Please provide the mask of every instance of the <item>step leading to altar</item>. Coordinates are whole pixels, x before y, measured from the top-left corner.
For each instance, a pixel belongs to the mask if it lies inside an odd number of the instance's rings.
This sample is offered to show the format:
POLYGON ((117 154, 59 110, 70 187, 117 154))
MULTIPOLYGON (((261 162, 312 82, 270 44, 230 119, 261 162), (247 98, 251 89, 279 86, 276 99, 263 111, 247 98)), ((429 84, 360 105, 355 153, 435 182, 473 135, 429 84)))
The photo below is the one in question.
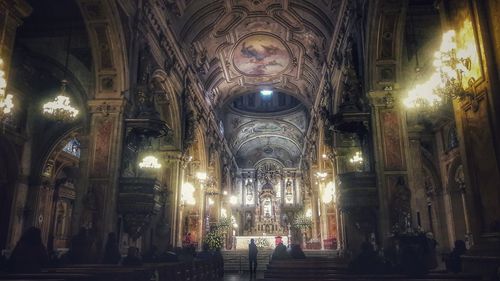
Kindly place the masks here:
MULTIPOLYGON (((221 251, 224 259, 224 272, 243 272, 248 271, 249 266, 248 261, 248 245, 246 249, 221 251)), ((258 264, 257 271, 265 271, 270 260, 273 250, 271 249, 264 249, 260 248, 258 254, 258 264)), ((339 255, 337 250, 309 250, 305 249, 304 252, 307 257, 331 258, 335 258, 339 255)))

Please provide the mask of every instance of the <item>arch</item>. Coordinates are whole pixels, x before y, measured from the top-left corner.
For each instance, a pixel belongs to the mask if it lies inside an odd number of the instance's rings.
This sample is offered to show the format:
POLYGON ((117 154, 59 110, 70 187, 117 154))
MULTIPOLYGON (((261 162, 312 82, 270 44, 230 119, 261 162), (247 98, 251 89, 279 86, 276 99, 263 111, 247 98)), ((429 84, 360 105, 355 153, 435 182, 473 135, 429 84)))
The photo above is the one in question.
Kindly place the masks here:
POLYGON ((182 134, 181 121, 180 103, 176 92, 180 90, 178 90, 179 85, 175 85, 173 80, 163 69, 158 69, 153 72, 152 77, 152 81, 155 91, 161 91, 161 94, 165 95, 163 99, 157 98, 157 104, 161 115, 171 129, 172 145, 177 148, 181 147, 180 143, 181 143, 182 134))
POLYGON ((129 73, 127 63, 127 46, 124 33, 119 14, 120 14, 118 5, 115 1, 109 0, 96 1, 90 0, 77 0, 81 12, 86 25, 88 35, 92 54, 96 85, 95 98, 116 98, 123 99, 121 93, 129 88, 129 73))

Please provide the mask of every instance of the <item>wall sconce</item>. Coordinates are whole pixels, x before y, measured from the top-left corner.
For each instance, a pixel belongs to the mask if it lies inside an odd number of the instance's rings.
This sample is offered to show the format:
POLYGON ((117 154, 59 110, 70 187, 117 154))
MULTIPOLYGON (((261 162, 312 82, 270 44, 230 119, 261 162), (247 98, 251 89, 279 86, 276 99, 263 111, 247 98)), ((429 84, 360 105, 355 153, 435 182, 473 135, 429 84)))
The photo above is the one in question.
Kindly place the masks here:
MULTIPOLYGON (((478 104, 474 94, 468 91, 464 87, 464 75, 471 70, 471 58, 463 52, 457 51, 457 46, 455 40, 456 33, 453 29, 443 33, 442 42, 440 48, 434 55, 435 59, 433 64, 436 70, 427 81, 418 85, 413 89, 408 92, 408 96, 403 101, 406 107, 411 108, 434 108, 442 104, 442 102, 449 99, 462 100, 468 97, 471 102, 474 110, 477 110, 478 104)), ((475 79, 471 78, 468 83, 468 87, 473 85, 475 79)))
POLYGON ((316 171, 316 176, 321 180, 322 180, 327 177, 328 173, 326 172, 322 172, 318 171, 317 173, 316 171))

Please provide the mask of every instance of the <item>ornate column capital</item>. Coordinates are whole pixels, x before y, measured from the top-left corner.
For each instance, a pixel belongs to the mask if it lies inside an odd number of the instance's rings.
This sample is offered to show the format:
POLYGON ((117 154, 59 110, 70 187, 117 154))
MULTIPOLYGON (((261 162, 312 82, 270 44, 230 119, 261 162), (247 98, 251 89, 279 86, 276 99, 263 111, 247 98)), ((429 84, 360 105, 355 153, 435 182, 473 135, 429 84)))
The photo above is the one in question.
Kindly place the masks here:
POLYGON ((396 105, 396 101, 394 92, 392 90, 390 91, 372 91, 368 92, 368 96, 370 103, 373 107, 380 108, 380 107, 389 108, 394 108, 396 105))

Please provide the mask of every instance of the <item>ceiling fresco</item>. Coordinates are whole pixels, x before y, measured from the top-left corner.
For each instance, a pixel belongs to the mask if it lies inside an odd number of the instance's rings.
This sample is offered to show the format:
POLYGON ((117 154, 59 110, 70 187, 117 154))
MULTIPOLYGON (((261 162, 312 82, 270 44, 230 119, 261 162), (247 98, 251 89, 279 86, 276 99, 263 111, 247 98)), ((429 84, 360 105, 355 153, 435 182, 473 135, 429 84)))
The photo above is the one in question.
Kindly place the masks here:
POLYGON ((304 140, 304 136, 308 120, 306 110, 306 108, 302 105, 289 110, 265 115, 261 113, 248 111, 236 110, 229 106, 225 109, 224 130, 226 138, 228 141, 238 164, 242 168, 251 168, 260 160, 266 158, 270 158, 278 160, 286 167, 297 167, 299 162, 304 140))
POLYGON ((315 100, 323 74, 325 58, 330 47, 342 0, 222 0, 188 1, 172 1, 172 12, 175 20, 170 21, 171 26, 203 84, 207 100, 211 103, 223 123, 225 136, 240 168, 251 168, 260 160, 269 158, 279 161, 286 167, 297 167, 304 144, 304 136, 309 122, 308 113, 315 100), (257 95, 261 89, 272 89, 276 98, 267 101, 261 97, 252 97, 248 95, 257 95), (237 100, 244 96, 249 98, 237 100))
POLYGON ((285 47, 284 43, 275 37, 267 35, 253 35, 241 40, 240 41, 233 52, 233 65, 237 71, 244 75, 253 76, 272 76, 280 74, 289 67, 291 60, 291 55, 287 47, 285 47))
POLYGON ((313 103, 322 74, 323 63, 332 39, 334 27, 340 8, 341 0, 212 0, 202 1, 175 1, 171 23, 173 29, 204 84, 207 97, 215 108, 222 108, 227 101, 238 95, 254 91, 264 85, 297 97, 308 107, 313 103))

